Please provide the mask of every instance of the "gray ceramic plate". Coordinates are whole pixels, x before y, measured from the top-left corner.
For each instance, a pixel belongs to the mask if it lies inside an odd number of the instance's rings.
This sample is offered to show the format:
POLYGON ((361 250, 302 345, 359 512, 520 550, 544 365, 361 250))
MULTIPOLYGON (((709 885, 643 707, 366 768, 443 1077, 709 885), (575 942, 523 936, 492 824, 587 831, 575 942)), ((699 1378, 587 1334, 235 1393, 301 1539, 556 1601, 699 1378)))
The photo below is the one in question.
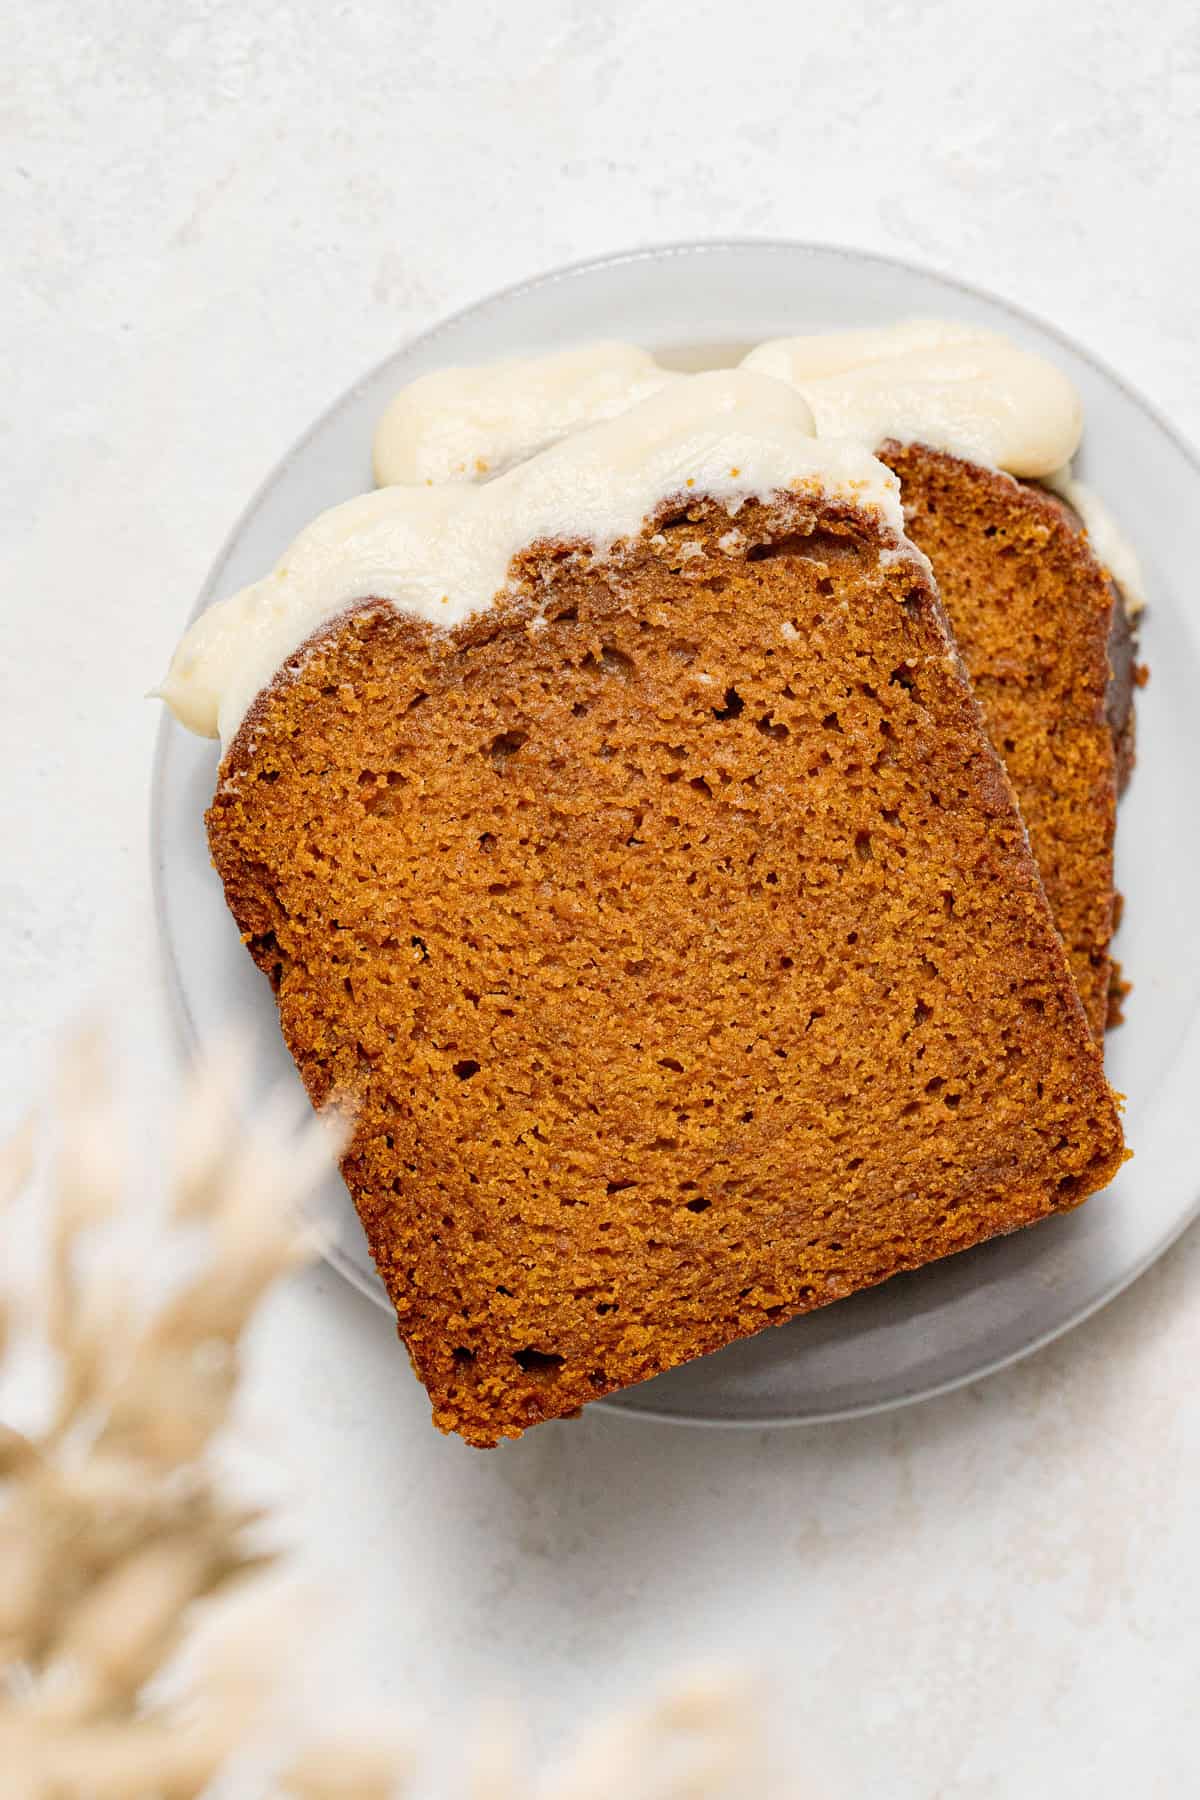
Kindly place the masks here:
MULTIPOLYGON (((1128 901, 1118 952, 1134 985, 1126 1024, 1109 1039, 1110 1078, 1129 1097, 1125 1126, 1136 1157, 1112 1188, 1075 1213, 981 1248, 741 1343, 602 1404, 675 1421, 752 1425, 818 1421, 909 1402, 993 1370, 1065 1331, 1121 1290, 1173 1240, 1200 1208, 1200 934, 1195 925, 1200 869, 1200 809, 1192 798, 1200 760, 1200 611, 1194 597, 1194 520, 1200 509, 1200 463, 1144 402, 1068 337, 998 300, 919 269, 863 253, 791 243, 723 243, 644 251, 569 268, 488 299, 404 347, 339 400, 291 451, 255 497, 218 559, 195 610, 262 575, 312 515, 370 485, 370 444, 375 421, 397 387, 433 367, 537 351, 608 335, 636 340, 683 366, 704 366, 767 336, 921 315, 953 316, 998 328, 1064 366, 1082 393, 1088 425, 1080 472, 1106 496, 1142 551, 1152 601, 1142 640, 1154 677, 1140 704, 1138 769, 1120 815, 1117 880, 1128 901)), ((160 924, 184 1030, 192 1046, 237 1027, 253 1036, 264 1079, 294 1076, 279 1036, 271 996, 241 947, 207 858, 202 816, 215 782, 216 748, 163 721, 154 792, 153 845, 160 924)), ((325 1199, 335 1226, 330 1261, 373 1300, 387 1305, 349 1202, 340 1186, 325 1199)))

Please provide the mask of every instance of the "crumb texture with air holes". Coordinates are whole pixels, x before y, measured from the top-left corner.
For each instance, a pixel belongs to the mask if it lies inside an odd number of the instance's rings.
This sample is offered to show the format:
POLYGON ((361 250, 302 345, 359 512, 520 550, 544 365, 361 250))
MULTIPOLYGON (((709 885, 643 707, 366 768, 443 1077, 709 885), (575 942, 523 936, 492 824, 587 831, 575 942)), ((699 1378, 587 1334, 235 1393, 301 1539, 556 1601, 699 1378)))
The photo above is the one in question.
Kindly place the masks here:
POLYGON ((651 520, 643 534, 600 561, 544 543, 517 560, 504 604, 448 633, 370 603, 337 620, 259 699, 227 755, 208 823, 213 854, 241 933, 275 987, 284 1034, 315 1103, 336 1090, 356 1100, 359 1120, 343 1169, 438 1425, 483 1446, 794 1315, 1077 1202, 1109 1180, 1123 1157, 1121 1129, 1002 767, 990 747, 924 565, 892 550, 878 519, 846 503, 783 495, 739 513, 742 544, 730 553, 727 512, 702 499, 651 520))

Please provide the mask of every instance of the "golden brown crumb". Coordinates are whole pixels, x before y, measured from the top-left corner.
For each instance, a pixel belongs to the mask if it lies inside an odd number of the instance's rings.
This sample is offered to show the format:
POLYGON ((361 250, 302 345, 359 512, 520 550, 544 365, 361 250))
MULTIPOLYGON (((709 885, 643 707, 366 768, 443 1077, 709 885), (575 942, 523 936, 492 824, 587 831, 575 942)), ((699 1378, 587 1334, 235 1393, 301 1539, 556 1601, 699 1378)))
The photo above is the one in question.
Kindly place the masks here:
POLYGON ((1102 1037, 1109 1014, 1109 949, 1113 923, 1113 860, 1119 745, 1132 765, 1132 725, 1129 710, 1117 731, 1107 715, 1110 625, 1120 600, 1067 507, 1039 488, 924 447, 888 444, 881 454, 901 479, 908 533, 929 557, 991 738, 1012 780, 1055 919, 1066 945, 1076 984, 1096 1036, 1102 1037))
POLYGON ((856 508, 784 496, 738 513, 739 548, 724 509, 690 498, 602 562, 544 544, 517 561, 515 595, 456 631, 438 632, 377 603, 343 617, 258 701, 227 757, 209 820, 212 851, 250 952, 275 983, 284 1033, 315 1102, 332 1089, 357 1096, 360 1122, 344 1171, 438 1425, 482 1446, 861 1287, 1076 1203, 1109 1179, 1123 1158, 1120 1126, 1002 767, 991 750, 932 586, 908 557, 880 559, 880 528, 856 508))

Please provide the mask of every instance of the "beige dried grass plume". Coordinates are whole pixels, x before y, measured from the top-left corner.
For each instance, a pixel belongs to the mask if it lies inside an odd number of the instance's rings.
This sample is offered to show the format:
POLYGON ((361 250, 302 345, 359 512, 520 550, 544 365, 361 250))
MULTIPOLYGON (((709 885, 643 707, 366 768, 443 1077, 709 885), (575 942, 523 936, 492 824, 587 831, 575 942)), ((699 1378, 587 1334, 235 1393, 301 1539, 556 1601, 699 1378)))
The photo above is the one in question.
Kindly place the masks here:
MULTIPOLYGON (((252 1579, 270 1559, 259 1546, 263 1514, 238 1502, 217 1476, 208 1453, 235 1400, 245 1330, 269 1287, 311 1252, 295 1223, 297 1208, 329 1171, 341 1128, 327 1118, 296 1123, 286 1103, 268 1103, 250 1132, 237 1130, 235 1098, 244 1069, 233 1054, 206 1062, 190 1079, 175 1123, 167 1208, 153 1223, 154 1241, 135 1233, 136 1257, 119 1249, 128 1189, 119 1118, 107 1080, 105 1041, 94 1031, 75 1038, 61 1060, 43 1268, 23 1308, 8 1276, 0 1293, 0 1367, 31 1332, 51 1355, 56 1373, 49 1417, 33 1434, 0 1424, 0 1797, 24 1800, 183 1800, 203 1793, 234 1762, 258 1724, 281 1648, 226 1631, 182 1690, 164 1679, 189 1641, 199 1606, 252 1579), (146 1273, 170 1262, 182 1243, 192 1254, 187 1272, 156 1295, 148 1294, 146 1273)), ((649 1706, 587 1734, 546 1783, 525 1780, 503 1722, 478 1730, 466 1788, 474 1800, 606 1800, 617 1795, 699 1796, 751 1792, 747 1709, 739 1691, 720 1677, 677 1682, 649 1706)), ((334 1734, 284 1758, 274 1789, 300 1800, 389 1800, 410 1777, 409 1759, 392 1743, 334 1734)), ((7 1207, 30 1178, 34 1136, 28 1128, 0 1152, 0 1208, 7 1207)))

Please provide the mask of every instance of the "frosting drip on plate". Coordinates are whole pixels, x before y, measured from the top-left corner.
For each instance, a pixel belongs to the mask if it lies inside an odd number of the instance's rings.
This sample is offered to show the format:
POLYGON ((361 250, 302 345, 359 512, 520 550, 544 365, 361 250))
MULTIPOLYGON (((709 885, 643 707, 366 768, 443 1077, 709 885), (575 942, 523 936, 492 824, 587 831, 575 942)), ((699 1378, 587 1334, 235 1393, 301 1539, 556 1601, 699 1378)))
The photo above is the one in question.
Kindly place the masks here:
POLYGON ((1095 555, 1119 590, 1129 619, 1134 621, 1146 607, 1145 583, 1139 557, 1130 540, 1123 534, 1111 512, 1091 487, 1075 478, 1069 464, 1045 479, 1043 485, 1066 501, 1082 521, 1095 555))
POLYGON ((575 434, 484 485, 388 486, 325 512, 298 537, 271 575, 201 613, 181 641, 159 693, 186 727, 229 743, 256 695, 307 639, 338 614, 367 599, 383 600, 438 627, 449 628, 492 605, 506 589, 512 557, 538 540, 578 545, 601 557, 621 540, 635 536, 663 502, 692 493, 716 499, 734 516, 748 499, 783 491, 818 491, 875 512, 899 549, 905 544, 898 481, 859 444, 816 438, 810 409, 795 389, 750 370, 729 370, 676 378, 620 416, 575 434))

